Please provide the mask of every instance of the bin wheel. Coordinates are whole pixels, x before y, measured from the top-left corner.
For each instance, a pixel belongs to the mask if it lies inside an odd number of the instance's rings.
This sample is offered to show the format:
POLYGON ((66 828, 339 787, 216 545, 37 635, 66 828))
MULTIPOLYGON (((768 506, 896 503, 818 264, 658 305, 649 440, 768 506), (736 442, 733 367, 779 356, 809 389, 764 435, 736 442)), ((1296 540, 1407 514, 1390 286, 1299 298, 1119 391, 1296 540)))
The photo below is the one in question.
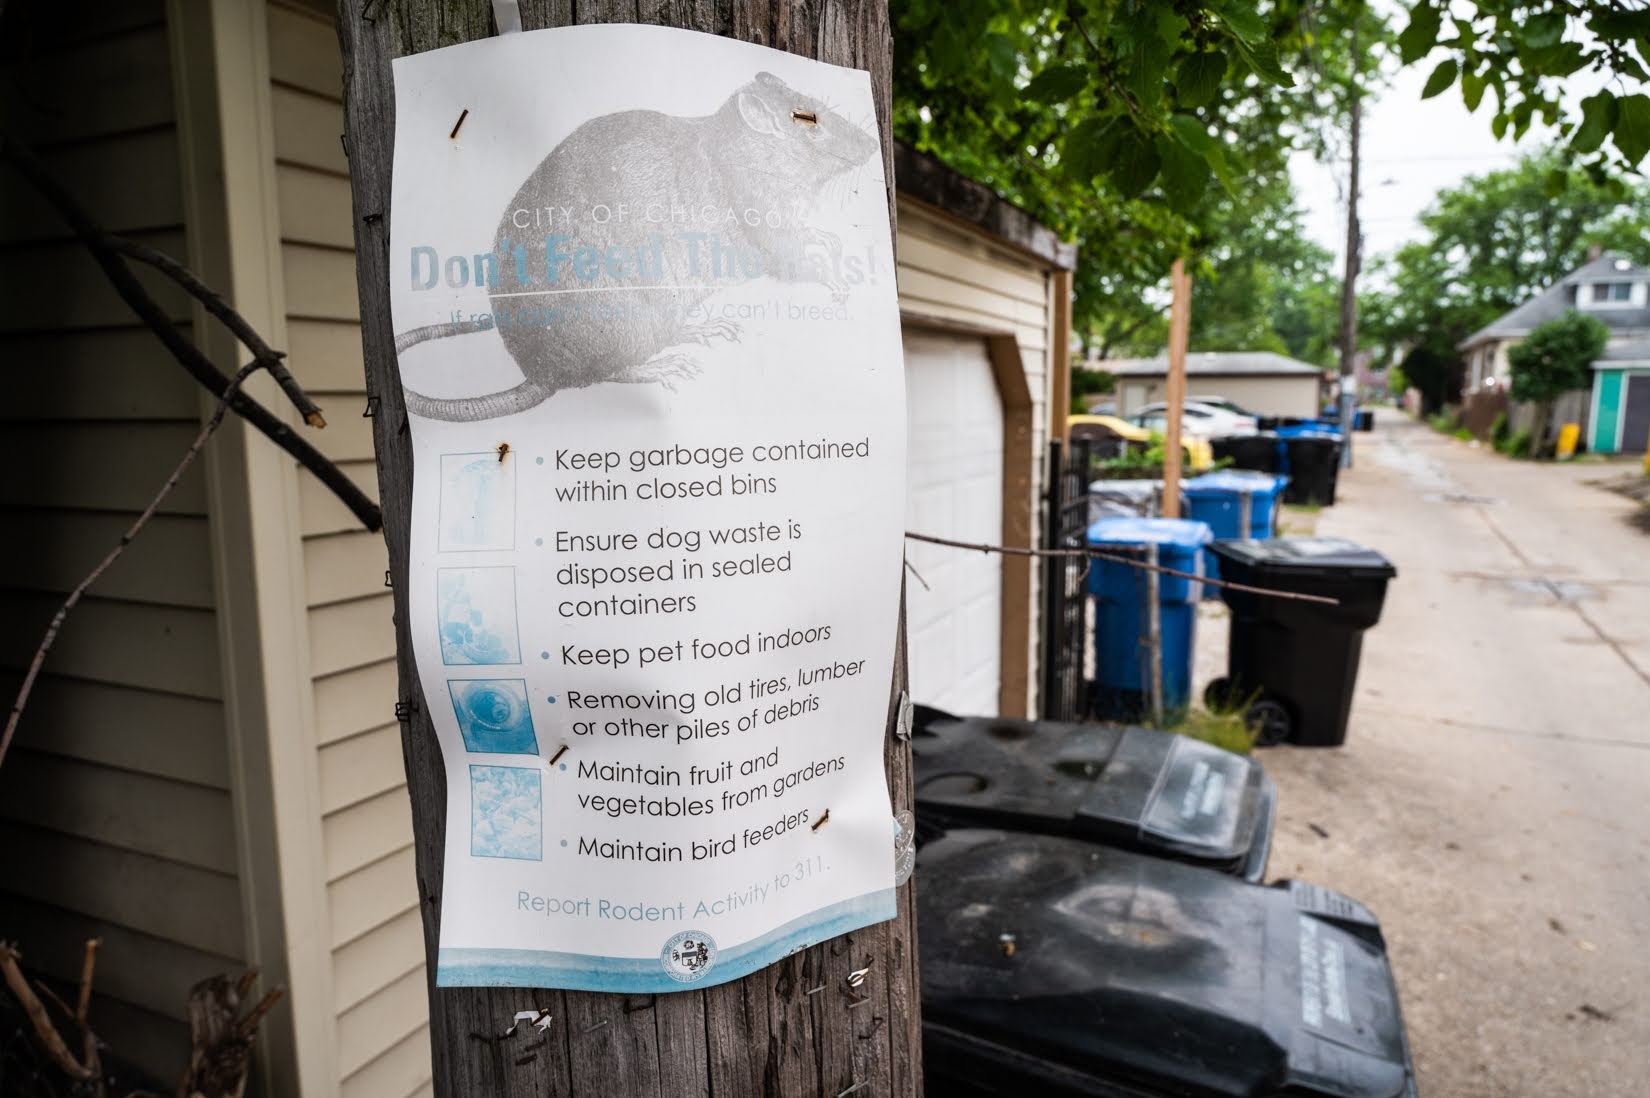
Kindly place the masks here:
POLYGON ((1225 712, 1242 700, 1232 697, 1232 679, 1225 677, 1220 677, 1207 684, 1203 697, 1206 708, 1212 712, 1225 712))
POLYGON ((1253 703, 1246 712, 1246 723, 1253 732, 1257 746, 1274 746, 1288 740, 1292 729, 1292 720, 1289 710, 1283 703, 1271 698, 1263 698, 1253 703))

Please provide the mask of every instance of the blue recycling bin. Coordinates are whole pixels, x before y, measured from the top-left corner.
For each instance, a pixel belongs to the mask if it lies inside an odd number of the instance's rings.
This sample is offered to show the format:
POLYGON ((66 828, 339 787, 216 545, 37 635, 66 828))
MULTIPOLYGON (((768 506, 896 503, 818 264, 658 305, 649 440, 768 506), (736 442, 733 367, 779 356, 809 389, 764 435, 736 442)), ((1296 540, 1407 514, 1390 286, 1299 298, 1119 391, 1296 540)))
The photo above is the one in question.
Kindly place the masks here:
MULTIPOLYGON (((1096 677, 1092 695, 1097 716, 1117 719, 1137 719, 1151 711, 1149 680, 1151 661, 1145 642, 1148 637, 1148 581, 1145 571, 1122 560, 1093 559, 1087 584, 1095 600, 1096 677)), ((1101 519, 1088 527, 1088 545, 1130 560, 1144 560, 1146 545, 1156 545, 1160 566, 1202 577, 1204 548, 1214 537, 1208 525, 1200 520, 1120 517, 1101 519)), ((1199 580, 1160 574, 1158 593, 1163 681, 1163 708, 1167 713, 1186 708, 1190 694, 1197 608, 1203 584, 1199 580)))
MULTIPOLYGON (((1245 469, 1229 469, 1212 472, 1183 482, 1182 491, 1188 505, 1187 517, 1207 523, 1215 540, 1242 538, 1268 539, 1274 536, 1279 498, 1289 481, 1289 477, 1245 469)), ((1218 557, 1206 548, 1203 553, 1205 576, 1219 579, 1218 557)), ((1218 588, 1206 585, 1203 594, 1206 599, 1220 598, 1218 588)))

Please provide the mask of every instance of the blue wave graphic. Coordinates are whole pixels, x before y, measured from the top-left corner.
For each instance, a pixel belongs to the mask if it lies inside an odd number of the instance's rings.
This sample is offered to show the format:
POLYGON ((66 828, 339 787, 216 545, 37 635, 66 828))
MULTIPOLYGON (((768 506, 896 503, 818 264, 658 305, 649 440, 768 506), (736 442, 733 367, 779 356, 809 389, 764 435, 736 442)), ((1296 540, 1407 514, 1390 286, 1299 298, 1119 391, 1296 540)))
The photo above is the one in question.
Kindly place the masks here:
MULTIPOLYGON (((734 981, 812 945, 896 917, 896 892, 891 888, 856 897, 803 916, 740 946, 719 950, 716 961, 701 979, 685 984, 667 974, 659 957, 617 957, 525 949, 444 948, 438 951, 437 987, 522 987, 639 994, 683 991, 734 981)), ((660 935, 661 949, 678 928, 660 935)))

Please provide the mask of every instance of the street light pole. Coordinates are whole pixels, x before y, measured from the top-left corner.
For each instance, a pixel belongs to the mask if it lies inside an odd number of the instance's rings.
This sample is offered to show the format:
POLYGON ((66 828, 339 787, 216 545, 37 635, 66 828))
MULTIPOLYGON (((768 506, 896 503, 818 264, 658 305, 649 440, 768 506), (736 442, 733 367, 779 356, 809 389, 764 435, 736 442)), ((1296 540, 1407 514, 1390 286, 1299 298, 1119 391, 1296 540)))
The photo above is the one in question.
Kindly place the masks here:
POLYGON ((1351 74, 1349 80, 1350 133, 1350 153, 1345 262, 1340 307, 1339 371, 1340 375, 1339 418, 1342 434, 1341 467, 1350 468, 1352 464, 1352 432, 1356 401, 1357 309, 1356 304, 1356 282, 1361 264, 1361 233, 1358 210, 1360 177, 1360 151, 1361 107, 1358 79, 1358 28, 1355 13, 1351 30, 1351 74))

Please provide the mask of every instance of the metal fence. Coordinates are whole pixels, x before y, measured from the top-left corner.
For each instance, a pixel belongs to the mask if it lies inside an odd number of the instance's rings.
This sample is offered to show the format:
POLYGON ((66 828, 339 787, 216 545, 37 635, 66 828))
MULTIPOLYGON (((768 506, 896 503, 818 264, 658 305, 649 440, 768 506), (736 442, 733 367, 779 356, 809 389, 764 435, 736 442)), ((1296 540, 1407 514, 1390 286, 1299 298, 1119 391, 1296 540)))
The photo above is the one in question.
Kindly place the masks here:
MULTIPOLYGON (((1085 655, 1089 622, 1089 608, 1086 594, 1087 560, 1074 557, 1044 557, 1041 717, 1048 720, 1075 721, 1086 715, 1088 699, 1085 678, 1085 655)), ((1092 461, 1092 445, 1086 441, 1073 441, 1068 448, 1056 439, 1049 444, 1045 521, 1041 549, 1084 549, 1089 513, 1088 491, 1092 461)))

